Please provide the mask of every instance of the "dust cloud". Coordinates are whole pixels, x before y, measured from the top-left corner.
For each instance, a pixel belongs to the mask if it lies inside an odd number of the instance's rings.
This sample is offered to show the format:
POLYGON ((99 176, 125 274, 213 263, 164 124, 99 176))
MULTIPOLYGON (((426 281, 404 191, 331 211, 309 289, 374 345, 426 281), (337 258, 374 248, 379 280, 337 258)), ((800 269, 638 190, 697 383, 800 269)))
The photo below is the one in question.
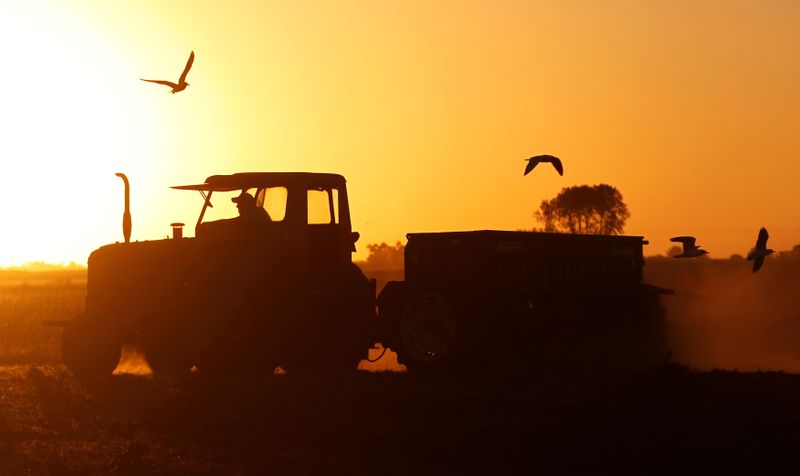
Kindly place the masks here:
POLYGON ((398 362, 397 354, 388 348, 382 356, 383 347, 369 349, 368 359, 361 360, 358 365, 358 370, 370 372, 389 372, 404 373, 407 371, 406 366, 398 362))
POLYGON ((151 376, 153 373, 146 359, 141 351, 135 347, 126 345, 122 349, 120 361, 113 373, 113 375, 121 375, 123 374, 141 376, 151 376))
MULTIPOLYGON (((120 361, 112 375, 152 376, 153 372, 144 355, 137 347, 125 345, 122 349, 120 361)), ((370 372, 396 372, 401 373, 406 372, 405 366, 399 363, 397 359, 397 355, 389 349, 381 356, 382 348, 369 350, 369 360, 363 360, 359 362, 358 367, 359 370, 370 372), (378 359, 374 362, 368 361, 378 359)), ((279 366, 274 369, 273 373, 276 375, 283 375, 287 373, 286 370, 279 366)), ((197 367, 193 367, 192 371, 197 371, 197 367)))
POLYGON ((786 252, 767 258, 762 270, 752 273, 752 263, 738 256, 727 259, 704 259, 682 260, 658 257, 646 259, 645 282, 675 290, 675 294, 661 297, 666 309, 673 360, 701 370, 716 368, 748 371, 769 370, 800 372, 800 256, 797 252, 786 252))

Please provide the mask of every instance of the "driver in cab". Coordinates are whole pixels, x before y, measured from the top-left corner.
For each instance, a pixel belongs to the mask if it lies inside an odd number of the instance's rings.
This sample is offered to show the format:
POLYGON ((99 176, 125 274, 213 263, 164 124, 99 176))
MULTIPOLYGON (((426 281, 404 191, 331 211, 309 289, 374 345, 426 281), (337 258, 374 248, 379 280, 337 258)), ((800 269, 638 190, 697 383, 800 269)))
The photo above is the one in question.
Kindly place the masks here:
POLYGON ((238 221, 249 223, 266 223, 272 221, 264 208, 258 206, 254 197, 245 191, 242 191, 240 195, 231 199, 232 202, 236 203, 239 214, 238 221))

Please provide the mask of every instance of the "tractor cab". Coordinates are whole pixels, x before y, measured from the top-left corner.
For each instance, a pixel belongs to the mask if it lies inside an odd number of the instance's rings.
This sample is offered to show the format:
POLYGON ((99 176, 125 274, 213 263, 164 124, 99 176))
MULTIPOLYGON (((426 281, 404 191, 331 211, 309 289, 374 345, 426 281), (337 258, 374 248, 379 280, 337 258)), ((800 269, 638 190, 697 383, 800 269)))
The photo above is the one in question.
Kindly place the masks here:
POLYGON ((195 236, 202 241, 266 241, 274 244, 285 244, 286 251, 317 266, 334 267, 350 262, 359 234, 352 232, 345 181, 341 175, 320 173, 266 173, 238 173, 230 175, 215 175, 207 178, 205 183, 171 187, 180 190, 194 190, 201 193, 203 205, 195 227, 195 236))

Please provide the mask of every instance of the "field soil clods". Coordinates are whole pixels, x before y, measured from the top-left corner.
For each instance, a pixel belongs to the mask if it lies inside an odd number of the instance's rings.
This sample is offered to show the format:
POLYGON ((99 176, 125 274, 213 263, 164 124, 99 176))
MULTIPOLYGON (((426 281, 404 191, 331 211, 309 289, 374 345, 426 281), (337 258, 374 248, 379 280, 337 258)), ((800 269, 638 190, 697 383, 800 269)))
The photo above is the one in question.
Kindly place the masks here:
POLYGON ((675 364, 628 376, 500 372, 490 376, 478 373, 442 379, 420 378, 405 374, 356 373, 335 378, 265 374, 219 380, 196 374, 178 381, 120 374, 100 382, 78 384, 61 365, 21 365, 0 367, 0 474, 386 474, 513 474, 543 472, 547 474, 602 473, 666 474, 732 471, 759 473, 768 468, 790 467, 800 427, 800 377, 781 373, 692 372, 675 364))

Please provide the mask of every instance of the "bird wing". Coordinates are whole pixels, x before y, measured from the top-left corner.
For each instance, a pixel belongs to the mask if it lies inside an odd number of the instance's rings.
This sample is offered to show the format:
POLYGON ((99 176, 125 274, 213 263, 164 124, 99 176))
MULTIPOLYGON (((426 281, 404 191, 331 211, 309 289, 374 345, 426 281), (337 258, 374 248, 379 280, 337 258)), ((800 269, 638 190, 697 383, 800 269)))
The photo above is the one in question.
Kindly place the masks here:
POLYGON ((768 233, 765 227, 762 227, 759 232, 756 244, 756 250, 762 250, 766 249, 767 241, 769 237, 768 233))
POLYGON ((159 80, 152 80, 140 78, 140 80, 159 84, 169 86, 173 88, 177 88, 179 86, 178 85, 174 83, 169 81, 159 80))
POLYGON ((754 274, 756 272, 762 267, 764 260, 764 256, 760 255, 758 255, 754 258, 753 262, 753 266, 752 270, 754 274))
POLYGON ((536 166, 539 163, 534 156, 533 158, 527 159, 528 163, 526 166, 525 170, 523 175, 526 175, 532 171, 536 166))
POLYGON ((180 83, 185 83, 186 75, 187 77, 188 73, 192 66, 194 60, 194 56, 195 56, 193 51, 191 51, 191 52, 185 67, 180 77, 179 82, 180 83))
POLYGON ((550 161, 553 165, 556 170, 559 174, 561 176, 563 176, 563 165, 560 159, 556 157, 552 157, 552 160, 550 161))
POLYGON ((679 242, 683 244, 684 250, 688 248, 694 248, 695 246, 696 238, 691 236, 678 236, 670 239, 671 242, 679 242))

